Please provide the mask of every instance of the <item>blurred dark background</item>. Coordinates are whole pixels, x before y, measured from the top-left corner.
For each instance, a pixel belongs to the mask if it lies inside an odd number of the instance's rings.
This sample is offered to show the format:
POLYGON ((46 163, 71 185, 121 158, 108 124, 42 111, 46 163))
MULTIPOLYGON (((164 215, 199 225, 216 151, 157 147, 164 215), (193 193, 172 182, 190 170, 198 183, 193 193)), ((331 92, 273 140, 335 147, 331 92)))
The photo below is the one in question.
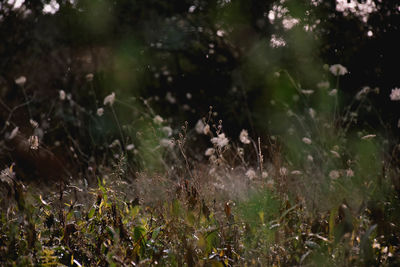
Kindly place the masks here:
MULTIPOLYGON (((186 120, 192 128, 200 117, 207 116, 210 105, 216 113, 215 117, 223 120, 224 130, 231 136, 235 136, 244 128, 249 129, 251 136, 263 136, 284 131, 273 119, 276 108, 271 100, 281 99, 290 108, 295 100, 292 96, 297 93, 287 73, 304 89, 318 90, 317 84, 324 81, 330 82, 330 89, 337 88, 337 79, 323 66, 341 63, 350 73, 340 77, 339 94, 341 107, 348 106, 363 86, 379 87, 379 94, 373 94, 369 99, 373 112, 359 119, 360 126, 367 124, 373 128, 385 128, 391 137, 397 135, 398 103, 389 99, 391 89, 400 86, 400 77, 397 65, 400 59, 399 48, 400 5, 398 0, 341 1, 255 0, 182 0, 178 1, 142 0, 28 0, 24 1, 2 0, 0 4, 0 95, 2 102, 0 109, 0 125, 5 125, 2 134, 18 125, 20 129, 29 128, 29 117, 43 124, 51 113, 61 114, 68 125, 70 137, 88 136, 85 131, 91 127, 91 120, 107 95, 114 91, 118 99, 128 104, 141 97, 148 100, 155 113, 178 124, 186 120), (78 117, 84 110, 60 111, 59 90, 63 90, 82 107, 89 116, 78 117), (27 77, 23 89, 14 81, 21 76, 27 77), (15 110, 10 118, 10 110, 27 100, 31 103, 15 110)), ((125 111, 122 104, 115 107, 122 124, 139 114, 125 111)), ((65 125, 52 126, 52 135, 61 137, 65 125)), ((104 123, 102 128, 111 131, 115 125, 104 123)))

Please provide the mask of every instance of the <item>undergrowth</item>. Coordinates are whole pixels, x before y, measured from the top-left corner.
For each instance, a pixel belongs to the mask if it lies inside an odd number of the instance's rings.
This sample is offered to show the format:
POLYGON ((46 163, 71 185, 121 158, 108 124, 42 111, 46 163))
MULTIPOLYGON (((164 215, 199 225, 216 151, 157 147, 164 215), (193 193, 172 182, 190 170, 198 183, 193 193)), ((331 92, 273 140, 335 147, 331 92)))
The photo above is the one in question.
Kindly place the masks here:
MULTIPOLYGON (((287 131, 271 135, 265 140, 261 138, 252 139, 244 129, 239 137, 230 139, 212 106, 208 114, 192 125, 186 121, 182 127, 171 127, 172 120, 165 120, 151 108, 151 99, 130 99, 137 104, 130 104, 111 93, 105 98, 102 107, 95 98, 93 105, 94 111, 82 108, 73 97, 60 91, 53 119, 59 122, 47 139, 47 149, 51 150, 50 142, 58 138, 68 144, 62 147, 70 152, 69 173, 72 177, 61 177, 52 185, 42 181, 23 180, 18 175, 18 164, 11 163, 1 172, 0 260, 2 265, 83 266, 251 266, 395 266, 400 264, 399 235, 399 174, 396 155, 397 146, 391 146, 387 135, 359 125, 357 119, 361 113, 371 108, 368 98, 379 90, 365 87, 354 97, 354 101, 344 109, 340 107, 340 90, 331 88, 326 82, 313 89, 304 89, 284 71, 277 74, 277 80, 285 77, 291 81, 295 91, 291 105, 278 97, 271 104, 271 111, 279 115, 280 124, 287 131), (133 119, 118 114, 125 108, 134 113, 133 119), (80 129, 78 123, 87 123, 88 127, 80 129)), ((6 138, 10 143, 22 128, 11 124, 10 131, 6 138)), ((29 138, 31 154, 45 145, 42 140, 37 144, 29 138)), ((337 86, 342 70, 337 66, 330 71, 337 77, 337 86)), ((37 125, 31 122, 34 128, 32 136, 40 136, 37 125)), ((35 112, 35 106, 30 106, 30 112, 35 112)))

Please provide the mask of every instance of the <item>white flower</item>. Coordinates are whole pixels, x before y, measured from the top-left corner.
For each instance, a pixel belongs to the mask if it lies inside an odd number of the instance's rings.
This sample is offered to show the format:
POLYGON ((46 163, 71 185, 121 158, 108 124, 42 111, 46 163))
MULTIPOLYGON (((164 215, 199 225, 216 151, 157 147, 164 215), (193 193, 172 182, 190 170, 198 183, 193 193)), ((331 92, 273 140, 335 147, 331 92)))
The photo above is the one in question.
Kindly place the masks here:
POLYGON ((303 136, 302 140, 305 144, 309 145, 313 142, 312 141, 310 138, 304 137, 303 136))
POLYGON ((298 170, 294 170, 290 173, 293 175, 301 175, 302 173, 302 172, 298 170))
POLYGON ((399 101, 400 99, 400 88, 395 88, 391 90, 390 99, 393 101, 399 101))
POLYGON ((336 158, 340 158, 340 154, 336 151, 334 150, 330 150, 330 151, 336 158))
POLYGON ((375 138, 377 136, 374 134, 368 134, 370 135, 366 135, 362 137, 360 138, 364 140, 375 138))
POLYGON ((204 129, 204 125, 205 126, 202 120, 198 120, 198 121, 195 126, 195 130, 198 134, 202 134, 204 129))
POLYGON ((214 154, 215 153, 215 149, 213 148, 207 148, 205 152, 205 156, 210 156, 214 154))
POLYGON ((104 108, 98 108, 96 114, 97 112, 97 116, 99 116, 99 117, 103 115, 104 113, 104 108))
POLYGON ((156 115, 153 119, 154 123, 158 124, 162 124, 163 122, 164 121, 162 117, 158 115, 156 115))
POLYGON ((186 93, 186 98, 190 100, 192 98, 192 94, 190 93, 186 93))
POLYGON ((19 128, 20 127, 15 127, 12 131, 8 138, 9 139, 11 140, 12 139, 18 134, 19 128))
POLYGON ((332 89, 328 94, 329 96, 333 96, 337 95, 337 89, 332 89))
POLYGON ((91 82, 93 79, 94 75, 91 73, 90 73, 85 76, 85 77, 87 81, 91 82))
POLYGON ((160 145, 163 147, 168 148, 173 148, 175 144, 174 141, 166 138, 162 138, 160 141, 160 145))
POLYGON ((36 120, 30 119, 30 123, 33 128, 37 128, 39 124, 37 123, 39 122, 34 121, 36 120))
POLYGON ((343 75, 347 74, 348 72, 347 68, 343 66, 340 64, 333 64, 335 65, 331 65, 329 69, 332 74, 336 76, 343 75))
POLYGON ((316 111, 312 108, 309 108, 309 114, 312 119, 314 119, 316 115, 316 111))
MULTIPOLYGON (((167 92, 166 97, 166 99, 169 103, 174 104, 176 103, 176 98, 172 96, 171 92, 167 92)), ((171 78, 172 80, 172 77, 171 78)))
POLYGON ((239 138, 241 142, 245 144, 249 144, 250 142, 250 140, 248 136, 248 131, 244 129, 243 129, 240 134, 239 138))
POLYGON ((328 89, 330 85, 329 81, 322 81, 318 83, 317 86, 318 88, 323 89, 328 89))
POLYGON ((114 104, 115 100, 115 94, 113 91, 112 93, 104 98, 103 104, 105 105, 110 104, 111 107, 114 104))
POLYGON ((355 98, 358 100, 361 100, 363 96, 365 96, 370 92, 371 88, 369 86, 365 86, 356 94, 355 98))
POLYGON ((354 171, 351 169, 347 169, 346 172, 346 176, 349 177, 353 177, 354 175, 354 171))
POLYGON ((308 161, 313 162, 314 158, 313 160, 313 156, 309 155, 308 154, 307 159, 308 161))
POLYGON ((66 96, 66 94, 64 90, 59 90, 59 98, 61 101, 65 100, 66 96))
POLYGON ((15 78, 15 83, 20 86, 23 86, 26 82, 27 80, 25 76, 22 76, 18 77, 16 80, 15 78))
POLYGON ((252 168, 250 169, 245 173, 246 177, 247 177, 251 180, 255 178, 256 178, 256 173, 252 168))
POLYGON ((287 168, 283 167, 282 166, 279 170, 280 175, 282 176, 286 176, 288 172, 287 168))
POLYGON ((30 136, 28 140, 28 141, 30 145, 30 149, 35 150, 37 150, 39 146, 39 143, 38 136, 30 136))
POLYGON ((172 128, 168 126, 166 126, 162 128, 163 133, 167 135, 169 138, 172 134, 172 128))
POLYGON ((329 176, 331 179, 336 179, 340 177, 340 175, 339 171, 335 170, 331 170, 333 171, 330 171, 329 176))
POLYGON ((126 146, 126 150, 129 151, 134 149, 135 148, 134 144, 129 144, 126 146))
POLYGON ((109 146, 109 148, 112 148, 117 146, 121 146, 120 141, 117 139, 115 139, 109 146))
POLYGON ((262 178, 264 178, 264 179, 268 177, 269 175, 267 171, 263 171, 262 174, 262 178))
POLYGON ((211 140, 211 142, 221 148, 225 147, 229 142, 230 141, 226 138, 224 133, 220 134, 219 133, 218 137, 213 137, 211 140))
POLYGON ((301 93, 305 95, 310 95, 314 93, 314 90, 301 90, 301 93))
POLYGON ((210 126, 207 124, 206 124, 203 129, 203 134, 207 135, 208 134, 212 131, 210 131, 210 126))

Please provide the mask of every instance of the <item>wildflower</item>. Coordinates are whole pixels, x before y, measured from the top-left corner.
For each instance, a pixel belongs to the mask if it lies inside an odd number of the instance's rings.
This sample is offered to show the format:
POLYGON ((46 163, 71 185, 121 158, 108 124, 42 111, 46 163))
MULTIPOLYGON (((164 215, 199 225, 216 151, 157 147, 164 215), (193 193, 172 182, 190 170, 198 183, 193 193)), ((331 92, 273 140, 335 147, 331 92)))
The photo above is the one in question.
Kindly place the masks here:
POLYGON ((210 128, 211 127, 207 124, 206 124, 203 129, 203 134, 207 135, 207 134, 211 133, 210 128))
POLYGON ((329 96, 333 96, 337 95, 337 89, 332 89, 328 94, 329 96))
POLYGON ((286 176, 288 172, 287 168, 283 167, 282 166, 279 170, 280 175, 282 176, 286 176))
POLYGON ((214 154, 215 153, 215 149, 213 148, 207 148, 205 152, 205 156, 210 156, 214 154))
POLYGON ((318 83, 317 86, 318 88, 323 89, 328 89, 330 85, 329 81, 322 81, 318 83))
POLYGON ((98 108, 96 114, 97 112, 97 116, 101 117, 104 113, 104 108, 98 108))
POLYGON ((162 138, 160 141, 160 145, 163 147, 168 148, 173 148, 175 144, 174 141, 166 138, 162 138))
POLYGON ((333 171, 330 171, 329 176, 331 179, 336 179, 340 177, 340 175, 339 171, 335 170, 331 170, 333 171))
POLYGON ((26 82, 27 80, 25 76, 22 76, 18 77, 16 80, 15 78, 15 83, 20 86, 23 86, 26 82))
POLYGON ((336 76, 343 75, 347 74, 348 72, 347 68, 343 66, 340 64, 333 64, 335 65, 331 65, 329 69, 332 74, 336 76))
POLYGON ((38 126, 38 122, 34 121, 36 120, 30 119, 30 123, 33 128, 37 128, 38 126))
POLYGON ((103 104, 105 105, 110 104, 111 107, 114 104, 115 100, 115 94, 113 91, 112 93, 104 98, 103 104))
POLYGON ((314 90, 301 90, 301 94, 302 93, 305 95, 310 95, 314 93, 314 90))
POLYGON ((66 97, 66 94, 64 90, 59 90, 59 99, 62 101, 64 101, 66 97))
POLYGON ((172 128, 168 126, 166 126, 162 128, 162 130, 169 138, 172 134, 172 128))
POLYGON ((340 156, 338 152, 334 150, 330 150, 330 151, 336 158, 340 158, 340 156))
POLYGON ((162 117, 158 115, 156 115, 153 119, 154 123, 158 124, 162 124, 163 122, 164 121, 162 117))
POLYGON ((249 144, 250 142, 248 135, 248 131, 244 129, 243 129, 240 134, 239 138, 241 142, 245 144, 249 144))
POLYGON ((390 99, 393 101, 399 101, 400 99, 400 88, 395 88, 391 90, 390 99))
POLYGON ((198 120, 198 121, 195 126, 195 130, 198 134, 202 134, 204 129, 204 125, 205 126, 202 120, 198 120))
POLYGON ((312 142, 312 140, 306 137, 303 137, 302 140, 305 144, 310 145, 312 142))
POLYGON ((290 173, 293 175, 301 175, 302 173, 302 172, 298 170, 294 170, 290 173))
POLYGON ((12 181, 15 177, 15 173, 13 171, 13 166, 15 165, 11 165, 11 167, 3 169, 0 174, 0 181, 6 183, 8 183, 10 186, 12 183, 12 181))
POLYGON ((313 160, 313 156, 309 155, 308 154, 307 159, 308 161, 313 162, 314 158, 313 160))
MULTIPOLYGON (((168 102, 172 104, 175 104, 176 102, 176 98, 172 96, 171 92, 167 92, 166 97, 165 97, 168 102)), ((171 78, 172 80, 172 77, 171 78)))
MULTIPOLYGON (((115 139, 109 146, 109 148, 112 148, 117 146, 121 146, 120 141, 117 139, 115 139)), ((71 148, 73 149, 72 146, 71 148)))
POLYGON ((38 136, 37 136, 33 135, 35 136, 30 136, 28 140, 28 141, 30 145, 30 149, 35 150, 37 150, 39 146, 39 143, 38 136))
POLYGON ((368 134, 370 135, 366 135, 360 138, 363 140, 366 140, 371 139, 376 137, 376 135, 374 134, 368 134))
POLYGON ((250 169, 245 173, 246 177, 250 179, 251 180, 255 178, 256 178, 256 173, 252 168, 250 169))
POLYGON ((308 109, 310 117, 313 119, 314 119, 316 115, 316 111, 312 108, 309 108, 309 111, 308 109))
POLYGON ((215 145, 216 145, 220 148, 222 148, 226 146, 229 142, 230 141, 226 138, 224 133, 220 134, 219 133, 218 137, 215 137, 211 138, 211 142, 215 145))
POLYGON ((12 131, 8 138, 9 139, 11 140, 12 139, 18 134, 19 128, 20 127, 15 127, 12 131))
POLYGON ((186 93, 186 98, 190 100, 192 98, 192 94, 190 93, 186 93))
POLYGON ((355 98, 358 100, 362 100, 360 99, 365 96, 370 92, 371 88, 369 86, 365 86, 356 94, 355 98))
POLYGON ((347 169, 346 172, 346 176, 349 177, 353 177, 354 175, 354 171, 351 169, 347 169))
POLYGON ((264 179, 268 177, 269 175, 267 171, 263 171, 262 174, 262 178, 264 178, 264 179))
POLYGON ((92 73, 90 73, 85 76, 85 77, 88 82, 91 82, 93 80, 94 76, 92 73))
POLYGON ((134 149, 135 148, 134 144, 129 144, 126 146, 126 150, 129 151, 134 149))

